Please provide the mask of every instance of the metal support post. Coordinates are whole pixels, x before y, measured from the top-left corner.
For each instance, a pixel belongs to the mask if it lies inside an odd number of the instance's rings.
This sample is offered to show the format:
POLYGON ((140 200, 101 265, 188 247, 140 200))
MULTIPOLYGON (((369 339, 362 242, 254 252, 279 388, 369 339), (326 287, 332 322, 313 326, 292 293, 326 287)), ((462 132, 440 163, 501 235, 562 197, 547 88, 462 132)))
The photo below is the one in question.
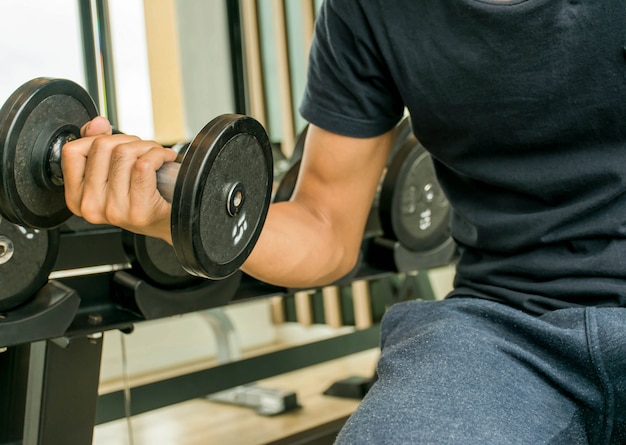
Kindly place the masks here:
POLYGON ((96 412, 102 345, 102 335, 92 335, 88 337, 40 341, 32 344, 30 358, 24 427, 23 445, 88 445, 92 443, 96 412))

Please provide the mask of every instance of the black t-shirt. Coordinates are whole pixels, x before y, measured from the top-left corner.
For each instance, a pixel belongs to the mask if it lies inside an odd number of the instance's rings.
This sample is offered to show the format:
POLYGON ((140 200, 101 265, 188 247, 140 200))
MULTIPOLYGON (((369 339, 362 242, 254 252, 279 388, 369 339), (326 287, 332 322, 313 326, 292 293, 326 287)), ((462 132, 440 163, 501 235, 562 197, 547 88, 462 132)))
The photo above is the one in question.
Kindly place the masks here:
POLYGON ((619 0, 325 0, 318 19, 309 65, 308 82, 300 112, 305 119, 327 130, 353 137, 372 137, 393 128, 406 108, 410 113, 416 137, 431 152, 439 179, 454 209, 451 230, 461 250, 452 296, 465 295, 501 301, 534 313, 575 305, 626 305, 626 129, 626 6, 619 0))

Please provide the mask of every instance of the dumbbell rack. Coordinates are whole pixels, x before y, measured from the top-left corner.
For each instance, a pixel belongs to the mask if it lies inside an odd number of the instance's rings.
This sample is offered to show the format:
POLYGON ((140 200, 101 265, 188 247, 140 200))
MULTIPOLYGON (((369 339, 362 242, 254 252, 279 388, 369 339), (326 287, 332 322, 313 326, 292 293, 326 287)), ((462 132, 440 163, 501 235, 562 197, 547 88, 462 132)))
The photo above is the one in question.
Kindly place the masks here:
MULTIPOLYGON (((0 355, 0 445, 17 444, 32 445, 91 444, 94 425, 124 416, 122 392, 98 396, 103 331, 115 330, 130 333, 137 322, 219 307, 235 302, 278 295, 287 296, 292 291, 261 283, 239 272, 226 279, 179 290, 161 289, 135 276, 129 268, 104 272, 53 279, 40 289, 27 303, 0 315, 0 345, 7 348, 0 355)), ((356 352, 375 347, 378 341, 378 326, 369 329, 323 341, 219 366, 193 376, 184 376, 176 381, 177 394, 168 394, 167 385, 152 384, 144 388, 133 388, 133 415, 158 407, 151 400, 157 392, 162 399, 162 406, 209 394, 356 352)), ((104 228, 97 230, 62 234, 55 270, 77 269, 106 264, 121 264, 129 260, 121 246, 121 230, 113 228, 104 228)), ((391 273, 365 267, 354 279, 391 273)))
MULTIPOLYGON (((154 319, 226 305, 231 301, 241 282, 240 272, 224 280, 203 283, 195 287, 179 290, 162 290, 134 276, 127 270, 113 270, 108 272, 51 280, 26 303, 3 314, 0 320, 0 344, 7 349, 0 356, 0 444, 90 444, 95 422, 102 346, 102 333, 109 330, 132 331, 135 322, 154 319)), ((128 261, 121 247, 121 233, 119 229, 110 228, 91 232, 76 232, 63 235, 55 269, 62 270, 108 264, 121 264, 128 261)))

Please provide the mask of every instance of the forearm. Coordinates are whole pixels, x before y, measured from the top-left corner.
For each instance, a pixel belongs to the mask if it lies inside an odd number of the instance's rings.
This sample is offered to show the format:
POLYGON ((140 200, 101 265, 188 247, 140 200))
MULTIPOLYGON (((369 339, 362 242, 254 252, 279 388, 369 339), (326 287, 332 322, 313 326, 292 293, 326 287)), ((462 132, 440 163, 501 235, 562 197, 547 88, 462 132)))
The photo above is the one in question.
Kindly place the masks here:
POLYGON ((311 212, 307 207, 295 202, 284 202, 271 205, 263 231, 253 251, 242 268, 248 274, 265 282, 280 286, 291 287, 310 287, 327 285, 347 274, 354 266, 358 257, 362 229, 356 228, 348 241, 342 238, 330 222, 321 215, 311 212))
POLYGON ((259 280, 280 286, 295 287, 316 287, 330 284, 349 273, 354 267, 358 258, 365 224, 393 139, 394 132, 390 131, 377 137, 365 139, 350 138, 327 132, 313 125, 308 129, 305 151, 296 186, 290 202, 272 204, 260 239, 242 269, 259 280))

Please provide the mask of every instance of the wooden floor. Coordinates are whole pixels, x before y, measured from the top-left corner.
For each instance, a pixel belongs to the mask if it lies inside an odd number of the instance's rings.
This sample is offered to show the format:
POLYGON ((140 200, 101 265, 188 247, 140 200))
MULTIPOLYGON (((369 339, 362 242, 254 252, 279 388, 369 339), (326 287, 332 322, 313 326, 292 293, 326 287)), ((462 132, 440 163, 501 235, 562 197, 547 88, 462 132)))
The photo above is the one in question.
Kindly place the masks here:
POLYGON ((302 409, 271 417, 265 417, 257 414, 252 409, 220 404, 201 399, 197 399, 136 416, 131 419, 132 441, 129 437, 129 427, 126 419, 96 426, 93 445, 236 445, 287 444, 297 443, 296 437, 306 436, 306 432, 323 431, 325 426, 332 429, 345 420, 358 405, 358 401, 327 396, 321 394, 335 381, 355 375, 369 376, 373 373, 379 350, 370 350, 258 382, 263 387, 296 391, 302 409))

